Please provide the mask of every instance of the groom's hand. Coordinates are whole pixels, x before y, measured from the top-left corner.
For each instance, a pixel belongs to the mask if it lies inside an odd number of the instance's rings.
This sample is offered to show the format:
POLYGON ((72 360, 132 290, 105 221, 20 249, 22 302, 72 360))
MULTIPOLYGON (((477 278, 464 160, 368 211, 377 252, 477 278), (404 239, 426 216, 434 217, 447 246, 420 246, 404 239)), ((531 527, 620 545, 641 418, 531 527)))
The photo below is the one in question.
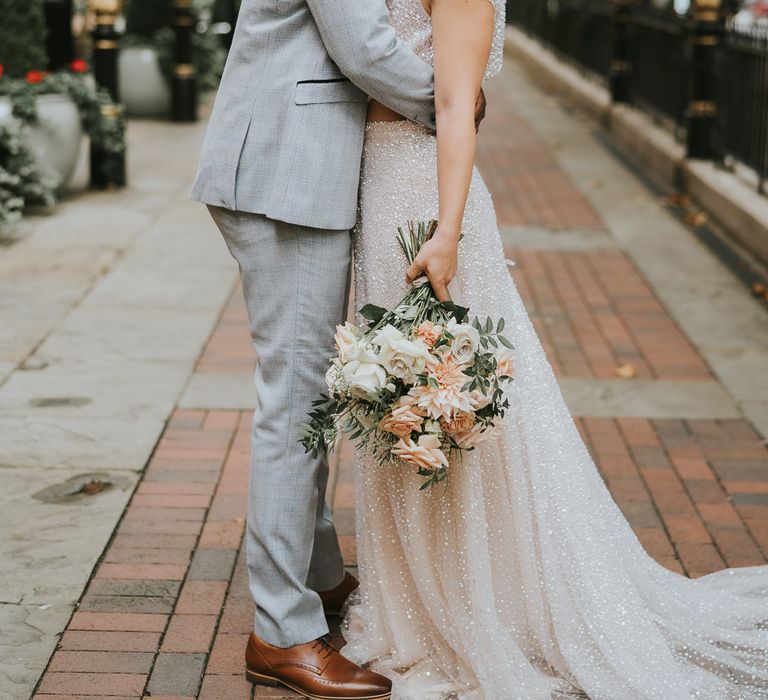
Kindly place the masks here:
POLYGON ((485 116, 487 104, 486 98, 483 89, 481 88, 476 104, 475 109, 475 122, 476 130, 479 130, 480 124, 485 116))

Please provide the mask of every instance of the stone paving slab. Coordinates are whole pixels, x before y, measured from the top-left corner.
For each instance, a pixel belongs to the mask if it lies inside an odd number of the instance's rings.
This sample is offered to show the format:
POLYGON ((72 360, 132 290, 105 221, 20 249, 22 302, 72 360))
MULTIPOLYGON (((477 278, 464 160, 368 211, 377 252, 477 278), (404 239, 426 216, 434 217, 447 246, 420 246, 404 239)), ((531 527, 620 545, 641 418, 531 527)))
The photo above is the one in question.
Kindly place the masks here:
POLYGON ((253 371, 244 373, 204 372, 196 372, 191 378, 179 402, 180 408, 193 409, 238 409, 243 410, 256 408, 257 399, 253 379, 253 371))
POLYGON ((655 419, 673 418, 694 419, 728 419, 741 417, 741 413, 726 391, 717 382, 693 382, 646 379, 629 379, 625 380, 564 377, 560 379, 560 386, 573 416, 618 417, 637 417, 655 419))
POLYGON ((59 635, 66 625, 72 614, 75 604, 61 604, 47 606, 0 603, 0 623, 3 631, 0 637, 0 700, 26 700, 40 677, 41 672, 55 645, 59 635))
POLYGON ((617 244, 607 231, 569 228, 565 229, 550 229, 541 227, 525 226, 512 226, 501 224, 500 229, 505 248, 511 249, 518 248, 540 250, 578 251, 591 250, 602 250, 616 248, 617 244))
POLYGON ((86 471, 107 469, 112 470, 138 470, 137 464, 146 463, 165 424, 164 419, 122 419, 66 415, 45 417, 0 417, 0 434, 3 448, 0 454, 0 467, 42 469, 67 468, 86 471), (66 445, 66 451, 62 449, 61 445, 66 445))
POLYGON ((0 469, 3 488, 0 492, 0 530, 4 534, 0 540, 0 604, 75 605, 83 590, 85 572, 89 572, 100 555, 114 528, 115 514, 120 512, 138 480, 138 475, 99 473, 98 478, 116 485, 92 496, 82 496, 71 502, 49 503, 36 497, 42 490, 82 474, 82 470, 40 468, 34 469, 0 469))

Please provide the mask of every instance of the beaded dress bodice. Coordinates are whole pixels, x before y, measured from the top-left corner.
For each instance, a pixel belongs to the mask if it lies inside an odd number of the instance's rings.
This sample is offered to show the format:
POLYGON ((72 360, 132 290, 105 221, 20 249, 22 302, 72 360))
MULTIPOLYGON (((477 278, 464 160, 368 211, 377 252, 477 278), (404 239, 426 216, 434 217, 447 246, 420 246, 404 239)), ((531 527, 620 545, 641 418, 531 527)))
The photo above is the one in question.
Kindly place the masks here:
MULTIPOLYGON (((434 56, 431 19, 424 7, 421 0, 386 0, 390 15, 390 21, 397 33, 417 55, 432 65, 434 56)), ((503 61, 503 53, 505 14, 505 3, 501 0, 488 0, 494 5, 495 13, 495 25, 493 43, 485 76, 485 80, 500 72, 503 61)))

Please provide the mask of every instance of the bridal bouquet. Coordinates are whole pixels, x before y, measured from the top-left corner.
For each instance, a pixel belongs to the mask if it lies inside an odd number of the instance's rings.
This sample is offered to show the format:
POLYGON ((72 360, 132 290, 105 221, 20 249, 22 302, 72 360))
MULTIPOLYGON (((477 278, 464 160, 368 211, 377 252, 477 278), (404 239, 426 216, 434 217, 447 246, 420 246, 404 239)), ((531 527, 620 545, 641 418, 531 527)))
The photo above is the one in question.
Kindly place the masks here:
MULTIPOLYGON (((381 463, 398 460, 414 465, 425 480, 422 489, 435 485, 448 477, 449 457, 469 451, 496 431, 509 405, 503 386, 512 379, 514 368, 513 346, 503 334, 505 319, 468 321, 468 309, 437 299, 428 282, 414 288, 391 310, 367 304, 360 313, 368 322, 365 330, 349 323, 337 327, 336 344, 338 353, 326 375, 328 393, 315 401, 301 443, 314 454, 333 446, 342 431, 381 463)), ((436 222, 409 224, 407 232, 398 228, 398 239, 409 265, 436 229, 436 222)))

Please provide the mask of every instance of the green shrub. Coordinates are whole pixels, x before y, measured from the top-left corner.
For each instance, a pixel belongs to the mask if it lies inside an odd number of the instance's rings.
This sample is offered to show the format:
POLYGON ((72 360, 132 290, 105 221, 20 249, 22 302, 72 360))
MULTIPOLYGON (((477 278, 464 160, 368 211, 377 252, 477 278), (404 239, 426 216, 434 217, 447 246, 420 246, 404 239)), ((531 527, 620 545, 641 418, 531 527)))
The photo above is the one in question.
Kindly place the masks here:
MULTIPOLYGON (((203 32, 195 31, 192 35, 192 61, 197 70, 199 88, 203 90, 212 90, 218 86, 223 70, 227 54, 218 37, 209 30, 203 32)), ((165 29, 160 31, 155 35, 153 44, 158 53, 158 58, 162 72, 168 81, 172 79, 174 63, 175 43, 175 37, 172 29, 165 29)))
POLYGON ((49 64, 45 44, 47 32, 43 8, 43 0, 0 0, 0 61, 6 74, 13 77, 23 77, 29 70, 45 70, 49 64))
MULTIPOLYGON (((156 49, 162 71, 168 81, 172 80, 174 66, 175 46, 175 37, 172 4, 171 0, 127 0, 125 9, 126 21, 126 36, 122 43, 124 47, 149 44, 156 49)), ((226 58, 226 52, 219 39, 211 30, 211 17, 214 0, 195 0, 193 4, 194 11, 199 20, 192 35, 192 61, 197 69, 199 87, 203 90, 215 89, 218 85, 226 58)))

